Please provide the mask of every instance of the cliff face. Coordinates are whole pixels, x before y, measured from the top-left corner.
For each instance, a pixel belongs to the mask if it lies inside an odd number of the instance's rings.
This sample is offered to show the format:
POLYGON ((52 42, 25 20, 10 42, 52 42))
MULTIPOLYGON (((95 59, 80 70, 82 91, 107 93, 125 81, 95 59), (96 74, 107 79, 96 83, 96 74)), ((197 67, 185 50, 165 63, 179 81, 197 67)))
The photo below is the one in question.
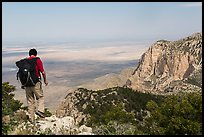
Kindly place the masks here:
POLYGON ((181 89, 181 85, 186 86, 190 88, 196 88, 195 85, 191 86, 189 82, 184 82, 192 75, 194 71, 201 73, 202 65, 202 33, 196 33, 181 40, 175 41, 166 41, 162 40, 158 41, 151 46, 148 51, 143 54, 141 58, 138 66, 128 80, 125 86, 128 86, 135 90, 151 92, 163 92, 168 91, 172 92, 181 89))

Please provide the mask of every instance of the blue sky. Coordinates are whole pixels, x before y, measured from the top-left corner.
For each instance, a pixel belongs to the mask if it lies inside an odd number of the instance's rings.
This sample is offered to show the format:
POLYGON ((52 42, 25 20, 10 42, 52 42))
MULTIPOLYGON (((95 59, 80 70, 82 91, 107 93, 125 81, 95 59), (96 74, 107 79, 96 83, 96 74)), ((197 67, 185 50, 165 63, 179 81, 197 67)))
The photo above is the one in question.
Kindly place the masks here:
POLYGON ((64 40, 68 41, 73 40, 119 40, 152 41, 162 39, 175 40, 192 34, 193 33, 202 31, 202 3, 186 2, 132 2, 91 2, 86 2, 82 3, 78 2, 33 2, 17 2, 19 3, 11 2, 3 2, 2 7, 2 37, 3 41, 57 41, 64 40))

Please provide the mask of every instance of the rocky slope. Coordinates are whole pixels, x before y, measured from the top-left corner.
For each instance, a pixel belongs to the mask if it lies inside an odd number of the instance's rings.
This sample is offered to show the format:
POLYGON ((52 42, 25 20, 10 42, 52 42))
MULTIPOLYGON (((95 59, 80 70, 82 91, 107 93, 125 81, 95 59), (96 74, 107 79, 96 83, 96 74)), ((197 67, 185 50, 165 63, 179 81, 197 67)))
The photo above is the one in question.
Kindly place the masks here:
MULTIPOLYGON (((162 40, 158 41, 151 46, 148 51, 143 54, 141 58, 138 66, 132 75, 128 80, 126 86, 128 86, 135 90, 151 92, 176 92, 180 90, 193 90, 200 89, 202 85, 196 85, 189 81, 190 76, 195 72, 198 72, 201 77, 202 61, 202 33, 196 33, 188 37, 175 41, 168 41, 162 40)), ((198 77, 198 81, 202 81, 200 76, 200 80, 198 77)))
POLYGON ((88 83, 78 86, 78 88, 85 88, 93 90, 100 90, 108 88, 117 87, 115 86, 121 87, 125 85, 127 80, 132 74, 135 68, 133 67, 129 68, 127 68, 122 70, 119 74, 113 73, 108 74, 101 77, 99 77, 88 83))

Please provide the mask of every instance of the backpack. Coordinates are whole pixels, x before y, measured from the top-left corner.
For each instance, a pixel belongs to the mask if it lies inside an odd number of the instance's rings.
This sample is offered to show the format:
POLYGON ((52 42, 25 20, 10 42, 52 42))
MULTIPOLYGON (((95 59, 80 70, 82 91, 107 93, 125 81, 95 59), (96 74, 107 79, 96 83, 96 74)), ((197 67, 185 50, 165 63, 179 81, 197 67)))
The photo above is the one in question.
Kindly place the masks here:
POLYGON ((35 86, 35 85, 39 80, 36 74, 36 62, 39 57, 35 57, 37 58, 29 59, 21 59, 21 60, 16 62, 16 65, 19 69, 17 73, 17 80, 21 80, 20 81, 22 85, 22 87, 20 88, 35 86))

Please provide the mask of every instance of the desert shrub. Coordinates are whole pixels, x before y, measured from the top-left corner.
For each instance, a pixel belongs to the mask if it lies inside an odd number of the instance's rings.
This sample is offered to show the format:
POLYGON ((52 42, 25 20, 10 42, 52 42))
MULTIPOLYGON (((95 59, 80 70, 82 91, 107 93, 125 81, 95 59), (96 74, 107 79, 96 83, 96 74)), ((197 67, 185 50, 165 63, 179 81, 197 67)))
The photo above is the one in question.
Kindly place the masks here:
POLYGON ((185 93, 178 95, 172 95, 167 97, 160 103, 156 103, 153 101, 147 103, 147 107, 151 114, 151 116, 150 117, 146 119, 145 124, 142 128, 148 133, 150 134, 154 134, 159 135, 159 134, 168 135, 195 135, 202 134, 202 95, 199 91, 194 93, 185 93))
POLYGON ((52 116, 52 113, 47 109, 49 108, 45 108, 45 111, 44 112, 46 117, 48 117, 52 116))
MULTIPOLYGON (((104 124, 108 124, 109 121, 114 121, 114 120, 119 122, 122 123, 126 123, 128 121, 133 122, 134 120, 134 115, 131 113, 126 112, 123 107, 122 104, 118 104, 117 106, 113 106, 113 105, 101 115, 93 115, 92 113, 92 116, 89 122, 90 122, 89 124, 97 125, 104 124)), ((96 110, 97 114, 102 113, 101 111, 97 111, 96 110)))
POLYGON ((93 127, 93 133, 96 135, 137 135, 135 134, 139 135, 143 135, 144 133, 142 131, 138 130, 137 126, 134 125, 130 123, 120 123, 117 121, 110 121, 105 125, 101 125, 93 127))

